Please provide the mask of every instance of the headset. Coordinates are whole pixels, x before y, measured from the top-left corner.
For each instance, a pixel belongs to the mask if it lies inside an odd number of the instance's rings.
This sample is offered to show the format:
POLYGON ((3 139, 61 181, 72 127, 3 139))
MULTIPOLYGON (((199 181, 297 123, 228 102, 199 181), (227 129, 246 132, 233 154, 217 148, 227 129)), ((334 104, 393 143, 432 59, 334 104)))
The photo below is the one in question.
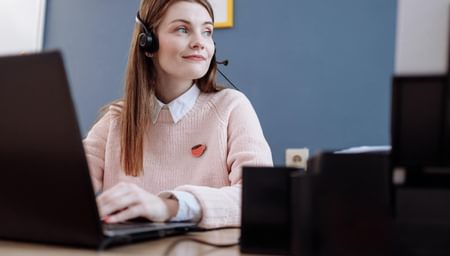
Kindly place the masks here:
MULTIPOLYGON (((157 37, 153 32, 151 28, 149 30, 147 27, 144 23, 140 16, 138 10, 135 21, 141 26, 143 32, 139 33, 138 38, 138 43, 140 48, 144 50, 144 52, 151 54, 155 53, 159 48, 159 42, 157 37)), ((217 68, 217 70, 226 80, 233 87, 237 90, 240 91, 231 81, 231 80, 226 77, 224 73, 217 68)), ((222 61, 215 61, 217 65, 222 65, 227 66, 230 62, 226 59, 222 61)), ((214 51, 213 59, 215 59, 216 48, 214 51)))
POLYGON ((136 22, 140 25, 143 31, 138 36, 138 41, 139 47, 145 51, 146 53, 150 53, 151 54, 155 52, 159 49, 159 43, 158 39, 154 34, 151 28, 149 29, 148 30, 146 26, 140 17, 139 12, 137 12, 136 18, 136 22))

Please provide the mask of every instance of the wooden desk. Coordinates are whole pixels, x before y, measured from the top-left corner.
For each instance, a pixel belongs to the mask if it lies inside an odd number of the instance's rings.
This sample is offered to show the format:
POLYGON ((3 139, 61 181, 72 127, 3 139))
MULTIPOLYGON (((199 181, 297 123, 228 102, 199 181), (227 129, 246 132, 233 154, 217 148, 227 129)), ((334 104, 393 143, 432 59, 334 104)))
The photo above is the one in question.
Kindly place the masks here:
POLYGON ((182 236, 177 236, 154 240, 151 240, 139 243, 121 246, 112 248, 105 251, 99 251, 66 247, 38 244, 9 241, 0 240, 0 255, 47 256, 67 256, 72 255, 76 256, 101 255, 121 256, 152 255, 159 255, 176 256, 174 255, 191 256, 203 255, 226 256, 240 255, 239 246, 225 248, 217 248, 188 241, 184 241, 177 244, 169 253, 165 254, 169 246, 174 243, 177 239, 188 237, 195 237, 209 242, 225 244, 226 243, 234 243, 238 241, 240 234, 240 229, 227 229, 215 231, 190 233, 182 236))

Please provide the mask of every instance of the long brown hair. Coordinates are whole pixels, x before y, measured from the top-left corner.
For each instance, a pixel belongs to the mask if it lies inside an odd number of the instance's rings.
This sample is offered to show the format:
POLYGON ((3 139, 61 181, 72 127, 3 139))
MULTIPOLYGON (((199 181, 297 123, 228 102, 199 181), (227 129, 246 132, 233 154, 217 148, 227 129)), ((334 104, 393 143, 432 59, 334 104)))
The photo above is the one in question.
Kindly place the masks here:
MULTIPOLYGON (((120 116, 121 134, 121 163, 126 175, 137 176, 143 173, 143 147, 144 135, 150 120, 150 110, 154 103, 153 98, 156 86, 157 76, 153 58, 146 57, 143 50, 138 46, 138 36, 143 30, 137 23, 133 32, 130 48, 127 67, 125 75, 123 106, 120 116)), ((182 1, 197 3, 203 6, 214 20, 213 9, 207 0, 142 0, 139 12, 140 17, 144 22, 146 26, 155 32, 160 24, 169 7, 174 3, 182 1)), ((217 66, 214 55, 206 75, 195 81, 201 92, 212 92, 217 91, 216 80, 216 74, 217 66)))

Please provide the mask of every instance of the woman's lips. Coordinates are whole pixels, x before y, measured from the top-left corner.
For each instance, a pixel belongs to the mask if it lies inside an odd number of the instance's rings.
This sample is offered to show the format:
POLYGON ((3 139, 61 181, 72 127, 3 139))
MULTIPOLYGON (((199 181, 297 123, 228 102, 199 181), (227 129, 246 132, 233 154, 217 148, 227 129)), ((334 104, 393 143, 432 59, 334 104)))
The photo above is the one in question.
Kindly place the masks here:
POLYGON ((207 59, 201 55, 185 55, 187 56, 183 56, 183 58, 188 60, 195 61, 203 61, 207 59))

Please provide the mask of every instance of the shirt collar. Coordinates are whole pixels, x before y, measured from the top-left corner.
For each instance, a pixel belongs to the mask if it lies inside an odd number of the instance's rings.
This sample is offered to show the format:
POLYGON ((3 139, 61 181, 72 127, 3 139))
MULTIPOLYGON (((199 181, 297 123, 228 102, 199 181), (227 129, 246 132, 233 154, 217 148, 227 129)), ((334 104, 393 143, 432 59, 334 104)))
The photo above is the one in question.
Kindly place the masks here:
POLYGON ((175 124, 179 121, 191 110, 195 103, 200 93, 199 88, 194 84, 191 88, 181 95, 167 104, 165 104, 159 100, 156 96, 154 96, 155 102, 152 112, 151 117, 153 124, 155 124, 158 118, 161 109, 165 107, 168 108, 174 122, 175 124))

